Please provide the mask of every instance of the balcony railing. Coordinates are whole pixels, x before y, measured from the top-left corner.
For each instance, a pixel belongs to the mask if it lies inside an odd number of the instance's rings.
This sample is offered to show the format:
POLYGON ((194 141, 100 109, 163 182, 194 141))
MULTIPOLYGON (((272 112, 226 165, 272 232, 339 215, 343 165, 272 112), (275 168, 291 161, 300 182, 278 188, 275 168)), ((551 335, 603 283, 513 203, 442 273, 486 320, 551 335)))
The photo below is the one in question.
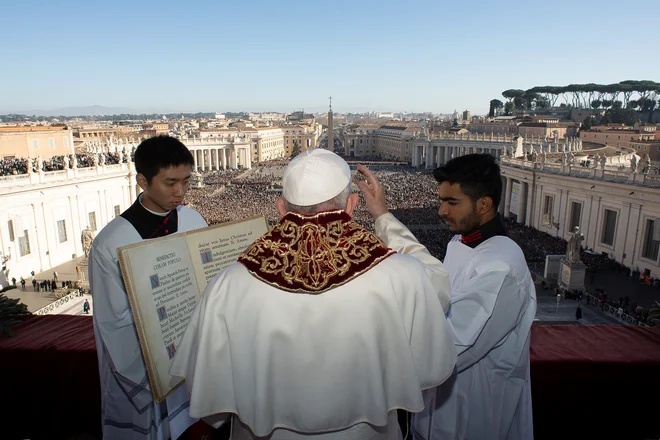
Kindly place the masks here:
POLYGON ((660 188, 660 175, 654 174, 646 174, 639 172, 632 172, 632 170, 621 170, 609 166, 604 169, 600 168, 589 168, 576 165, 564 165, 560 163, 546 162, 545 163, 529 161, 515 158, 511 158, 503 156, 501 160, 502 165, 512 166, 517 168, 528 169, 533 169, 537 172, 566 175, 568 176, 585 178, 632 184, 650 187, 660 188))

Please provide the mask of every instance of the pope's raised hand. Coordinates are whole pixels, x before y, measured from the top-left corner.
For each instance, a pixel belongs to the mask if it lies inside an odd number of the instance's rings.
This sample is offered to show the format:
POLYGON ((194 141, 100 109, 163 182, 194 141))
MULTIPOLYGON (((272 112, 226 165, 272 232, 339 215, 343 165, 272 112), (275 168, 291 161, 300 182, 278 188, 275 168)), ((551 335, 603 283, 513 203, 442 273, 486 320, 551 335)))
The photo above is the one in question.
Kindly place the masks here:
POLYGON ((364 165, 359 165, 357 171, 366 179, 363 181, 357 181, 356 183, 363 195, 367 209, 374 219, 388 212, 388 210, 384 191, 381 184, 373 173, 364 165))

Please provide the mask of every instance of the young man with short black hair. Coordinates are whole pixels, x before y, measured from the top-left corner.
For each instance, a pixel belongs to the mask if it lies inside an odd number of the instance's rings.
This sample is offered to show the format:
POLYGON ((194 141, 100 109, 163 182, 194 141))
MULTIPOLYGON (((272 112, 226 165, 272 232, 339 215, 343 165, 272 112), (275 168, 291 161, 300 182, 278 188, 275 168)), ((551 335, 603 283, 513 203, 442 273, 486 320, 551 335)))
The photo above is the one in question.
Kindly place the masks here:
POLYGON ((129 208, 103 228, 93 242, 89 258, 90 288, 93 294, 95 308, 93 316, 102 390, 102 433, 104 439, 152 439, 165 440, 178 438, 186 429, 197 421, 188 416, 188 395, 185 387, 180 387, 158 405, 153 399, 127 296, 118 264, 117 248, 145 240, 203 227, 207 224, 198 212, 180 205, 188 189, 194 160, 186 146, 176 139, 166 136, 157 136, 143 141, 135 151, 136 181, 143 191, 129 208))
MULTIPOLYGON (((451 297, 447 317, 453 332, 454 343, 459 354, 454 377, 426 394, 426 409, 414 417, 414 435, 416 439, 498 439, 517 440, 533 438, 529 348, 531 329, 536 310, 535 287, 523 254, 518 245, 507 237, 503 221, 497 211, 502 189, 500 169, 494 157, 484 154, 472 154, 455 158, 435 170, 434 175, 439 184, 438 193, 441 203, 439 213, 455 236, 448 245, 444 263, 450 277, 451 297)), ((359 171, 367 176, 367 181, 358 183, 364 195, 367 208, 374 217, 377 235, 389 246, 401 252, 421 246, 410 232, 387 209, 383 189, 372 173, 361 166, 359 171)))

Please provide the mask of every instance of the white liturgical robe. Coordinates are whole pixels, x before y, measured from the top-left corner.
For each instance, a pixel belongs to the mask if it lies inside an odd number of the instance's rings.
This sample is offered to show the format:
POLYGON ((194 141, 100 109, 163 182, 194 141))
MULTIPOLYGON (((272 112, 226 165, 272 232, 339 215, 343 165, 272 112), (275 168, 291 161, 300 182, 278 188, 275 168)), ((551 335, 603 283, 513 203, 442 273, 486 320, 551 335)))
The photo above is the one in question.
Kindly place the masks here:
MULTIPOLYGON (((179 388, 158 405, 153 399, 128 300, 118 263, 117 248, 142 241, 141 236, 131 222, 118 216, 101 230, 93 243, 89 259, 90 283, 94 301, 94 328, 99 364, 102 398, 102 433, 104 439, 156 439, 161 440, 176 439, 196 420, 189 417, 187 410, 189 404, 188 395, 184 387, 179 388)), ((177 209, 178 225, 177 233, 207 226, 200 213, 180 205, 177 209)))
POLYGON ((393 254, 350 281, 318 294, 296 293, 280 289, 255 277, 240 263, 235 263, 224 270, 208 285, 180 343, 170 374, 186 378, 191 393, 190 416, 218 422, 232 418, 232 440, 266 437, 270 440, 307 438, 311 435, 324 439, 402 439, 395 412, 398 407, 416 413, 424 408, 422 389, 431 389, 444 382, 454 371, 456 352, 442 305, 448 303, 448 279, 442 264, 436 260, 430 269, 412 256, 393 254))
MULTIPOLYGON (((533 438, 529 350, 531 328, 536 310, 536 298, 535 287, 522 252, 516 243, 505 236, 493 236, 474 248, 466 246, 457 235, 449 244, 444 262, 450 276, 451 288, 451 301, 448 316, 455 344, 459 355, 454 376, 436 389, 425 392, 426 410, 414 415, 413 429, 415 438, 429 440, 462 439, 476 440, 491 439, 525 440, 533 438)), ((376 233, 395 251, 418 245, 412 236, 397 232, 403 225, 389 214, 381 217, 376 221, 376 233)))

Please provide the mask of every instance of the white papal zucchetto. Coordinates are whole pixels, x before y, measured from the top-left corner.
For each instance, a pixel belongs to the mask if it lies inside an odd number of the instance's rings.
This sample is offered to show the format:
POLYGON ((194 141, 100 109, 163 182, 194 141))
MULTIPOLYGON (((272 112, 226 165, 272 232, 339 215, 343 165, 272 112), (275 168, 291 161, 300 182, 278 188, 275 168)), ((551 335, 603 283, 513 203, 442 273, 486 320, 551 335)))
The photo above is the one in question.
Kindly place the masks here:
POLYGON ((282 182, 283 188, 282 197, 290 203, 300 206, 309 206, 318 204, 329 200, 341 193, 351 182, 351 173, 350 168, 346 161, 334 153, 324 149, 315 149, 301 153, 292 160, 284 171, 282 182))

